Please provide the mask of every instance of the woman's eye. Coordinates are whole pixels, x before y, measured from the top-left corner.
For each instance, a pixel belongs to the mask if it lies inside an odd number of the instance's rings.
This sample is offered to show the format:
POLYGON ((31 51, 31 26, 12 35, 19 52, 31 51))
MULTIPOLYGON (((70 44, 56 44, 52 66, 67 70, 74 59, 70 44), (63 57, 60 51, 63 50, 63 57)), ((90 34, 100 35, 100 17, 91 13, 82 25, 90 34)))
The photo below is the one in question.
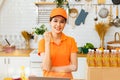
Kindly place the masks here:
POLYGON ((53 22, 65 23, 65 20, 59 20, 61 21, 54 19, 53 22))
POLYGON ((61 21, 59 22, 61 23, 65 23, 65 21, 63 20, 61 21))
POLYGON ((55 22, 57 22, 57 20, 52 20, 55 22))
POLYGON ((53 21, 56 22, 58 21, 53 21))

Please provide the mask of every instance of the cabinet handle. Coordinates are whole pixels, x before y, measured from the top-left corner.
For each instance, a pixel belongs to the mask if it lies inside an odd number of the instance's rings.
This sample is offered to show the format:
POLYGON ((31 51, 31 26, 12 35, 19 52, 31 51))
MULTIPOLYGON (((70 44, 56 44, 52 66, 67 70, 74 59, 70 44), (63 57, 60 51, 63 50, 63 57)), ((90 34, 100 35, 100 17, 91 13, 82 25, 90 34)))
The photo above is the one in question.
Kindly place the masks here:
POLYGON ((4 58, 4 64, 6 64, 6 58, 4 58))

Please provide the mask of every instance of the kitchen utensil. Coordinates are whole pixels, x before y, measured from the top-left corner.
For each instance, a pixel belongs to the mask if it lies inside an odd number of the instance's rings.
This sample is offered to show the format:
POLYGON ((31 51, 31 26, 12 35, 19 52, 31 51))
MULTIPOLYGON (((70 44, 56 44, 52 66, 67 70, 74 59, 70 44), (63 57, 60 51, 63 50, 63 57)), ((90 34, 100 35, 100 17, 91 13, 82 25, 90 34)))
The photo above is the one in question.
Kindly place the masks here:
POLYGON ((95 12, 96 18, 95 16, 94 21, 97 21, 98 20, 97 13, 97 4, 95 7, 95 12))
POLYGON ((119 13, 119 10, 117 5, 116 8, 116 17, 113 21, 113 22, 116 27, 120 27, 120 18, 118 17, 119 13))
POLYGON ((81 10, 76 20, 75 19, 75 23, 76 25, 80 25, 82 22, 84 25, 85 21, 85 20, 88 14, 89 13, 84 11, 86 10, 82 9, 81 10))
POLYGON ((113 20, 112 9, 112 5, 110 5, 109 13, 108 18, 108 22, 111 27, 113 24, 113 20))
POLYGON ((69 11, 70 12, 69 15, 70 17, 75 18, 78 16, 78 10, 75 8, 70 8, 69 11))
POLYGON ((119 5, 120 4, 120 0, 112 0, 112 3, 115 5, 119 5))
POLYGON ((120 48, 120 36, 119 32, 115 32, 114 36, 114 40, 112 41, 107 42, 107 49, 112 50, 110 49, 120 48), (117 36, 118 36, 119 37, 117 37, 117 36), (117 39, 118 38, 118 41, 117 39))
POLYGON ((98 15, 102 18, 106 18, 108 16, 109 12, 107 8, 104 7, 100 9, 98 14, 100 14, 98 15))
POLYGON ((10 47, 10 44, 8 40, 6 38, 5 40, 10 47))
POLYGON ((8 53, 14 51, 16 47, 14 46, 4 46, 3 51, 4 51, 8 53))
POLYGON ((69 17, 70 15, 69 20, 70 23, 69 23, 72 27, 73 29, 75 26, 75 21, 78 15, 78 10, 77 9, 73 7, 74 8, 70 8, 69 13, 69 17))
POLYGON ((105 4, 106 0, 97 0, 98 2, 98 4, 105 4))

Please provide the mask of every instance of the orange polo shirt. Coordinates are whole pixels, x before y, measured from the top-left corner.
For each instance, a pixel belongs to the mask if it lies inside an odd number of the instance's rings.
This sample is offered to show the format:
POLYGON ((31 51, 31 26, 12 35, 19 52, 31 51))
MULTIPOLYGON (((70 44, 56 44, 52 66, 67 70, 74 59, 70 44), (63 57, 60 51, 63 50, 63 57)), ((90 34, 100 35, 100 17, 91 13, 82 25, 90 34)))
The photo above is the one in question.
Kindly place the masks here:
MULTIPOLYGON (((66 66, 70 64, 70 59, 71 53, 76 53, 78 51, 77 46, 74 39, 72 37, 66 36, 66 35, 62 33, 61 42, 58 46, 51 38, 50 49, 51 58, 52 66, 58 67, 56 66, 66 66)), ((71 72, 67 73, 61 72, 52 72, 48 71, 50 72, 46 71, 43 71, 43 75, 45 76, 52 77, 63 77, 72 78, 72 73, 71 72)), ((43 39, 39 41, 38 48, 38 53, 45 52, 45 40, 43 39)))

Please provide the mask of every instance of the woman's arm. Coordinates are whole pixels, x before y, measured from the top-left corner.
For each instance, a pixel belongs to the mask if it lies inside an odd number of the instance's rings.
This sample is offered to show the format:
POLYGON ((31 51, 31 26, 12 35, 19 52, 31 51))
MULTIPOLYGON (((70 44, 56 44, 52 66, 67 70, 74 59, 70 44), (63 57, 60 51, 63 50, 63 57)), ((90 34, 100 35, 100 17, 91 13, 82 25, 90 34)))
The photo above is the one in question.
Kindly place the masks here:
POLYGON ((57 67, 53 67, 52 66, 51 71, 60 72, 68 72, 77 71, 78 66, 77 53, 71 53, 71 59, 70 57, 71 63, 71 64, 67 66, 57 67))
POLYGON ((51 67, 51 63, 50 50, 50 42, 51 34, 49 32, 45 32, 44 34, 45 42, 45 53, 41 53, 41 55, 43 59, 42 65, 42 69, 45 70, 50 71, 51 67))

